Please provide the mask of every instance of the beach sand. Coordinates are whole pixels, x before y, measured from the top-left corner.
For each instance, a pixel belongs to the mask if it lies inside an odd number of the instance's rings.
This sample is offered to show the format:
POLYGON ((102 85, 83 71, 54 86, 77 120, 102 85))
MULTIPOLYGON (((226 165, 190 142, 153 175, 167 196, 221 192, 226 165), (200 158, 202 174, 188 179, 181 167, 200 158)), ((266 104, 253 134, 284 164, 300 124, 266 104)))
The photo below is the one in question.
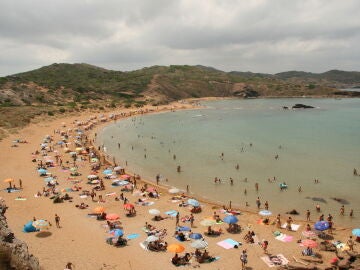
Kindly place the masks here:
MULTIPOLYGON (((126 212, 123 208, 123 203, 105 195, 110 192, 116 192, 118 196, 121 192, 119 187, 111 187, 111 181, 104 179, 106 190, 97 193, 102 194, 106 201, 105 203, 92 202, 90 197, 83 199, 79 198, 77 191, 68 194, 73 197, 73 202, 64 201, 64 203, 54 204, 49 198, 43 197, 34 198, 34 194, 43 189, 44 182, 36 170, 36 163, 31 162, 32 158, 31 154, 40 148, 40 144, 45 135, 53 135, 56 143, 60 134, 54 134, 52 130, 61 129, 62 123, 66 123, 66 129, 72 127, 71 123, 75 120, 85 120, 95 113, 86 113, 75 116, 42 121, 30 125, 0 142, 0 162, 1 166, 0 175, 2 189, 8 188, 8 184, 1 181, 7 178, 13 178, 18 188, 18 179, 22 179, 23 190, 19 192, 9 193, 1 191, 0 195, 6 202, 9 208, 6 214, 9 225, 19 239, 23 240, 28 244, 30 253, 39 258, 42 269, 63 269, 67 262, 71 262, 75 265, 75 269, 170 269, 177 268, 171 264, 172 252, 153 252, 144 250, 138 245, 148 237, 142 230, 146 221, 159 228, 167 228, 168 234, 165 239, 169 244, 178 243, 185 246, 185 252, 193 252, 189 241, 180 243, 173 236, 175 229, 175 219, 167 219, 157 222, 151 220, 152 216, 147 211, 152 208, 158 209, 163 213, 169 210, 180 210, 180 216, 191 215, 188 208, 178 207, 178 203, 171 202, 170 195, 162 188, 160 199, 147 199, 156 202, 151 206, 136 206, 137 216, 129 218, 125 216, 126 212), (107 213, 118 213, 126 235, 137 233, 139 237, 128 241, 128 246, 119 248, 106 244, 105 240, 108 236, 107 229, 103 226, 106 222, 90 218, 86 215, 96 206, 104 206, 107 213), (49 231, 49 236, 42 233, 22 233, 23 225, 34 218, 49 220, 53 225, 49 231), (25 139, 28 143, 21 144, 17 147, 11 147, 12 141, 18 138, 25 139), (89 204, 89 209, 80 210, 74 206, 82 202, 89 204), (55 213, 59 215, 61 228, 56 228, 54 218, 55 213), (26 200, 14 200, 19 196, 26 198, 26 200)), ((210 255, 221 257, 218 261, 201 265, 201 269, 241 269, 240 252, 245 248, 248 252, 249 258, 248 269, 268 269, 267 265, 260 259, 265 254, 259 244, 244 244, 243 237, 248 229, 254 231, 260 241, 266 239, 269 243, 269 253, 274 255, 283 254, 289 261, 293 262, 293 256, 300 259, 302 249, 296 241, 305 238, 300 234, 305 228, 306 223, 293 216, 295 223, 301 225, 299 230, 295 232, 281 231, 294 237, 292 241, 287 243, 276 240, 273 235, 273 231, 279 230, 273 225, 262 225, 257 223, 261 216, 256 214, 244 212, 239 218, 239 223, 244 230, 241 234, 228 234, 225 229, 229 225, 225 224, 213 227, 222 227, 225 233, 215 238, 205 237, 209 244, 208 248, 210 255), (224 249, 215 243, 230 238, 243 243, 238 249, 224 249)), ((205 217, 212 216, 215 206, 207 203, 203 203, 203 212, 195 215, 195 226, 191 231, 202 233, 207 229, 198 223, 205 217)), ((67 179, 70 173, 62 171, 58 166, 49 170, 57 176, 60 189, 72 187, 71 183, 67 179)), ((78 162, 81 176, 75 178, 84 180, 79 185, 86 190, 91 190, 90 186, 86 184, 86 177, 90 172, 88 161, 78 162)), ((334 231, 334 239, 346 242, 351 232, 348 228, 334 231)), ((335 257, 333 253, 321 252, 325 265, 329 265, 329 259, 335 257)), ((175 109, 186 108, 193 108, 192 105, 177 103, 175 109)), ((125 192, 124 195, 133 203, 139 198, 125 192)), ((62 152, 60 147, 58 147, 64 161, 71 160, 69 155, 62 152)), ((168 106, 158 107, 159 111, 172 107, 168 106)), ((284 224, 287 217, 283 216, 282 220, 284 224)), ((189 226, 188 222, 179 224, 189 226)), ((109 122, 95 128, 101 128, 109 122)), ((277 209, 270 209, 275 214, 277 209)), ((94 134, 94 129, 88 135, 94 134)), ((222 219, 225 214, 219 214, 222 219)), ((54 156, 53 152, 48 154, 54 156)))

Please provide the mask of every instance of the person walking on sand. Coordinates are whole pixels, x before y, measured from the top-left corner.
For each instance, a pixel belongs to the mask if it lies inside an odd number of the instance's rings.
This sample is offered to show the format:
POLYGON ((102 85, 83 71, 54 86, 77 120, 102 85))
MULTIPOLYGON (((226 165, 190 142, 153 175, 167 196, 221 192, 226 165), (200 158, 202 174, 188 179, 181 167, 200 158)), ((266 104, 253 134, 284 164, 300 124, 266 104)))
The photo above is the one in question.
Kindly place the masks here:
POLYGON ((55 216, 55 221, 57 228, 61 228, 60 225, 60 218, 56 213, 55 216))
POLYGON ((255 188, 257 192, 259 189, 259 184, 257 183, 255 183, 255 188))
POLYGON ((354 251, 354 246, 355 244, 352 238, 352 237, 351 235, 347 241, 347 245, 349 246, 350 250, 350 251, 354 251))
POLYGON ((193 228, 194 221, 195 219, 192 213, 190 216, 190 220, 189 218, 191 228, 193 228))
POLYGON ((179 212, 177 212, 176 217, 176 227, 180 226, 179 225, 179 220, 180 216, 179 212))
POLYGON ((264 251, 265 254, 269 253, 268 252, 267 248, 268 250, 268 244, 269 244, 267 240, 264 240, 262 243, 262 247, 264 251))
POLYGON ((241 254, 240 257, 241 262, 242 264, 242 268, 243 270, 246 269, 246 266, 248 262, 248 257, 246 249, 244 249, 241 254))
POLYGON ((307 209, 306 216, 307 221, 310 221, 310 211, 308 210, 307 209))
POLYGON ((22 181, 23 180, 19 179, 19 186, 21 190, 22 188, 22 181))

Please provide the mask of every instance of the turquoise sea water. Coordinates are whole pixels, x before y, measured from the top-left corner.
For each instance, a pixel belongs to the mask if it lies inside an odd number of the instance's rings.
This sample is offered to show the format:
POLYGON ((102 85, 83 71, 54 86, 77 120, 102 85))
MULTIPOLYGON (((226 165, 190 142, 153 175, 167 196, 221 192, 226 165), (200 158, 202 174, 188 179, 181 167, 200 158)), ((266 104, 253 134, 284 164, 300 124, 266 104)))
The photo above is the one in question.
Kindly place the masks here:
POLYGON ((161 174, 161 183, 183 189, 189 184, 191 192, 217 202, 227 203, 231 200, 233 205, 245 208, 245 203, 249 202, 248 210, 256 210, 255 201, 258 195, 263 203, 267 200, 273 213, 284 213, 294 208, 301 212, 303 218, 305 209, 311 209, 313 220, 319 215, 315 213, 315 205, 319 203, 325 215, 329 213, 336 217, 335 223, 359 227, 360 213, 360 177, 353 176, 353 169, 357 168, 360 174, 360 99, 255 99, 253 100, 230 100, 202 102, 208 108, 197 110, 181 111, 141 116, 121 121, 107 127, 98 135, 98 143, 104 145, 108 154, 115 157, 122 166, 127 161, 129 170, 154 181, 157 174, 161 174), (293 106, 296 102, 314 106, 317 109, 303 110, 283 110, 281 106, 293 106), (346 216, 338 217, 341 204, 330 197, 346 199, 350 204, 345 204, 346 216), (282 182, 288 183, 288 190, 281 192, 278 185, 282 182), (215 176, 222 180, 222 184, 214 184, 215 176), (353 207, 355 217, 351 219, 348 214, 353 207), (324 198, 323 202, 313 201, 313 197, 324 198), (268 178, 276 177, 276 183, 269 183, 268 178), (259 183, 259 192, 255 191, 255 183, 259 183), (177 172, 177 165, 181 165, 182 173, 177 172), (230 185, 229 177, 234 178, 234 185, 230 185), (319 179, 320 184, 314 184, 314 178, 319 179), (241 169, 234 169, 237 163, 241 169), (303 192, 297 192, 300 185, 303 192), (224 152, 224 159, 219 158, 224 152), (248 195, 243 195, 246 188, 248 195), (122 144, 119 150, 117 143, 122 144), (175 153, 176 160, 172 159, 175 153))

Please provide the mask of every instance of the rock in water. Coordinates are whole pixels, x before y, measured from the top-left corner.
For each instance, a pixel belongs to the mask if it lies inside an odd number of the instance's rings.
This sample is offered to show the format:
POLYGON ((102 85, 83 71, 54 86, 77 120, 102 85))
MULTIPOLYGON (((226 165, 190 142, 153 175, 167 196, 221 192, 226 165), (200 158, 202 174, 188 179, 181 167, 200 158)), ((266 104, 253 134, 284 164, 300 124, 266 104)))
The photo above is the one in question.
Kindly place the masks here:
POLYGON ((301 104, 295 104, 295 105, 291 107, 294 109, 299 109, 297 108, 306 109, 310 109, 315 107, 307 105, 301 104))

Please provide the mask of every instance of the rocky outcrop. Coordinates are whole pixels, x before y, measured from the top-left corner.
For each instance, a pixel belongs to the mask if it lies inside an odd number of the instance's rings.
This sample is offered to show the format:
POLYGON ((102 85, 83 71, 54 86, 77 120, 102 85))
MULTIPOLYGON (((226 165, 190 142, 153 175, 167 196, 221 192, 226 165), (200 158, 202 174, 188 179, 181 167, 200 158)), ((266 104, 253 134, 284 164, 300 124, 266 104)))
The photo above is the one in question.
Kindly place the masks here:
POLYGON ((0 252, 5 255, 6 260, 8 261, 9 267, 19 270, 40 270, 39 260, 31 254, 29 254, 28 247, 26 243, 16 238, 13 232, 9 229, 5 215, 7 208, 4 201, 0 201, 0 252))

